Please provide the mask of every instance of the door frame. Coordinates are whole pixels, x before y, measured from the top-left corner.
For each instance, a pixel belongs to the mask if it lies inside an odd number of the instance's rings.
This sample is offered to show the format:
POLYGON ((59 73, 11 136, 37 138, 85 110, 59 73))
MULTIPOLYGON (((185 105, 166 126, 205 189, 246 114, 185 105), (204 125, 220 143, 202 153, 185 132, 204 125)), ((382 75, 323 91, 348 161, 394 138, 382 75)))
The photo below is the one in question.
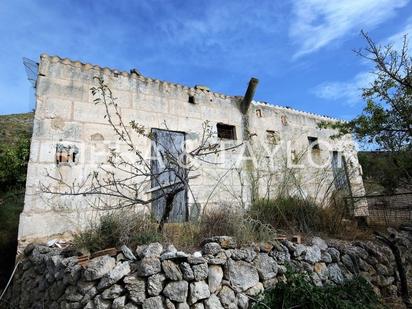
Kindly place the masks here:
MULTIPOLYGON (((183 151, 184 155, 184 162, 186 165, 186 137, 187 133, 183 131, 165 129, 157 128, 153 127, 152 129, 151 127, 151 134, 153 134, 153 138, 150 145, 151 149, 151 164, 150 168, 152 169, 154 165, 153 164, 154 161, 157 156, 157 152, 155 152, 155 150, 153 146, 156 142, 157 140, 157 135, 156 137, 154 132, 159 131, 182 134, 183 138, 183 146, 181 150, 183 151)), ((185 186, 183 198, 184 198, 184 205, 185 211, 184 220, 182 221, 187 222, 189 219, 189 215, 188 194, 188 186, 185 186)), ((153 177, 151 180, 151 188, 155 187, 154 186, 153 181, 153 177)), ((151 211, 153 214, 153 201, 152 203, 151 211)), ((153 197, 154 191, 151 193, 153 197)))

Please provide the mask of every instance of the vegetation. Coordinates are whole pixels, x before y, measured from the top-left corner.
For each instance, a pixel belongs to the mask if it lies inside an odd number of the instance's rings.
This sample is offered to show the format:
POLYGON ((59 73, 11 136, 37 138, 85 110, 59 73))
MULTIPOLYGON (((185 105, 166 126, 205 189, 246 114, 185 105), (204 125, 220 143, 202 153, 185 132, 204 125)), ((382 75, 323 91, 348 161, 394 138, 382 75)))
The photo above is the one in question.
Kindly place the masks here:
POLYGON ((367 43, 367 47, 358 51, 357 54, 369 61, 374 65, 374 74, 375 78, 369 87, 362 89, 362 95, 366 102, 366 106, 361 114, 351 121, 344 123, 328 124, 340 130, 341 134, 353 133, 360 139, 372 144, 376 144, 381 150, 397 151, 411 148, 412 130, 412 59, 408 54, 408 42, 405 36, 402 48, 397 51, 392 45, 382 46, 375 43, 366 33, 361 32, 367 43))
POLYGON ((34 113, 24 113, 22 114, 0 115, 0 140, 2 144, 6 144, 10 145, 18 139, 23 136, 30 136, 32 131, 34 113))
POLYGON ((20 188, 25 185, 27 165, 28 160, 29 156, 30 146, 30 138, 26 136, 23 136, 18 139, 12 144, 0 144, 0 186, 2 189, 2 191, 12 188, 20 188))
POLYGON ((7 192, 0 192, 0 269, 0 287, 5 284, 13 268, 16 254, 18 226, 19 222, 19 215, 23 208, 24 198, 24 191, 20 188, 15 189, 11 189, 7 192))
POLYGON ((33 120, 33 113, 28 113, 26 114, 0 116, 0 187, 0 191, 5 192, 11 189, 19 189, 25 185, 26 173, 30 147, 30 138, 33 120))
POLYGON ((96 223, 92 222, 89 228, 77 234, 74 238, 73 244, 77 249, 92 252, 112 247, 119 247, 124 244, 134 249, 138 245, 154 242, 163 241, 162 234, 158 233, 157 228, 157 224, 149 217, 138 213, 124 212, 117 211, 110 213, 101 216, 99 222, 96 223))
POLYGON ((227 235, 236 238, 238 243, 243 244, 254 242, 273 240, 277 235, 276 230, 270 225, 251 217, 248 213, 242 210, 229 207, 222 207, 222 208, 210 210, 204 214, 200 222, 200 234, 204 237, 227 235))
POLYGON ((249 211, 250 216, 254 219, 270 225, 279 230, 294 233, 312 233, 316 232, 331 235, 341 234, 344 230, 343 226, 344 218, 347 217, 347 213, 345 204, 337 198, 335 199, 336 203, 326 208, 322 208, 312 201, 293 197, 279 197, 275 199, 262 199, 253 203, 249 211))
POLYGON ((172 243, 180 249, 187 250, 195 249, 203 239, 208 237, 225 235, 235 237, 239 244, 244 244, 254 242, 273 240, 276 236, 275 229, 269 225, 264 224, 259 221, 252 218, 243 212, 229 208, 221 208, 207 212, 199 222, 172 223, 166 223, 163 231, 158 231, 157 227, 157 223, 153 218, 137 213, 126 212, 121 210, 107 214, 101 216, 97 224, 91 223, 89 228, 84 231, 79 232, 74 239, 74 245, 77 249, 85 251, 93 252, 110 247, 119 247, 124 244, 134 248, 138 245, 146 244, 154 242, 160 242, 165 244, 172 243))
POLYGON ((204 238, 225 235, 234 237, 240 245, 272 240, 276 238, 279 232, 290 234, 300 233, 309 234, 319 234, 347 239, 358 239, 370 236, 368 231, 361 231, 354 226, 348 225, 345 221, 346 215, 345 206, 339 202, 331 207, 323 209, 311 202, 292 197, 269 200, 259 200, 254 203, 249 210, 245 211, 235 207, 227 206, 211 209, 203 214, 201 220, 182 223, 166 223, 164 231, 155 230, 157 223, 153 218, 120 210, 102 216, 97 224, 91 224, 88 230, 79 233, 75 238, 75 246, 79 249, 85 249, 92 252, 110 247, 118 247, 124 244, 133 247, 155 241, 166 243, 172 243, 182 250, 191 250, 196 248, 204 238))
POLYGON ((4 285, 13 267, 16 253, 19 215, 23 208, 24 198, 24 188, 26 177, 27 164, 29 153, 30 137, 33 119, 33 113, 25 114, 0 116, 0 253, 0 286, 4 285))
POLYGON ((412 151, 392 152, 384 151, 386 152, 359 152, 358 155, 359 161, 363 169, 365 188, 368 193, 377 193, 392 194, 397 191, 408 190, 410 185, 410 178, 412 174, 412 151))
POLYGON ((265 199, 259 200, 252 204, 250 211, 250 215, 255 219, 266 223, 278 228, 286 230, 290 230, 294 229, 298 232, 302 232, 306 233, 314 230, 319 223, 320 215, 320 210, 317 205, 307 200, 291 197, 279 197, 273 200, 269 200, 265 199))
MULTIPOLYGON (((18 223, 18 217, 23 207, 24 193, 24 189, 26 178, 27 163, 29 158, 30 142, 29 133, 25 131, 21 126, 13 127, 6 127, 4 119, 10 119, 2 115, 0 122, 1 133, 10 138, 0 143, 0 233, 0 249, 9 246, 12 242, 14 245, 17 237, 18 223), (14 129, 16 133, 21 133, 22 135, 13 138, 11 133, 14 129)), ((14 115, 14 119, 17 117, 14 115)))
MULTIPOLYGON (((375 167, 384 169, 375 176, 378 181, 388 193, 393 193, 399 185, 412 185, 412 178, 410 161, 412 148, 412 59, 409 53, 407 37, 405 35, 402 47, 397 50, 393 45, 381 46, 375 43, 366 33, 361 32, 367 43, 367 47, 359 50, 357 54, 371 62, 374 66, 374 80, 370 85, 362 90, 362 95, 367 104, 362 113, 351 121, 334 123, 322 122, 319 127, 329 127, 340 130, 337 136, 352 133, 360 140, 375 146, 379 150, 387 153, 377 162, 375 167)), ((374 169, 364 168, 375 173, 374 169)))
POLYGON ((263 296, 263 301, 256 303, 253 307, 254 309, 283 308, 322 309, 350 309, 354 308, 363 309, 371 309, 384 308, 377 297, 371 286, 366 280, 361 277, 356 277, 343 283, 344 284, 338 286, 334 285, 319 287, 310 282, 305 274, 289 272, 286 275, 287 281, 278 283, 274 289, 266 290, 263 296))

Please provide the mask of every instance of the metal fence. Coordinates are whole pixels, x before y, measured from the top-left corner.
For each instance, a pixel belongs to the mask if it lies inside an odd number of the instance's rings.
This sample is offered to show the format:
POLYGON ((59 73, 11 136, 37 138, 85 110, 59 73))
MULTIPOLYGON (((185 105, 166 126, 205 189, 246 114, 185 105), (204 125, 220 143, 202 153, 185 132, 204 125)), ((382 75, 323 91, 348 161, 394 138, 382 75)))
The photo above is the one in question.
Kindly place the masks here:
POLYGON ((366 199, 368 203, 369 215, 368 220, 370 225, 374 225, 397 226, 401 224, 412 222, 412 192, 408 192, 406 193, 401 193, 390 195, 369 195, 347 198, 347 202, 353 205, 358 201, 362 199, 366 199))

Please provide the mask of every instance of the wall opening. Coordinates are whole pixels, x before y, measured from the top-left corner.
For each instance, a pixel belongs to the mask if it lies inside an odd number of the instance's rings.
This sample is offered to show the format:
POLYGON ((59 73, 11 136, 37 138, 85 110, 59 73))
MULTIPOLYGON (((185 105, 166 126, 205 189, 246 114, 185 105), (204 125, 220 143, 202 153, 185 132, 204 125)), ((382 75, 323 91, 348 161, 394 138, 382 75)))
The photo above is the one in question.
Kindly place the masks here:
POLYGON ((78 162, 78 157, 79 151, 77 147, 73 145, 67 145, 57 144, 56 147, 56 154, 55 156, 57 165, 66 164, 73 164, 78 162))
POLYGON ((263 117, 262 116, 262 111, 259 109, 257 109, 256 112, 256 116, 259 118, 263 117))
POLYGON ((217 133, 219 138, 225 139, 236 140, 236 130, 235 126, 221 123, 218 123, 217 126, 217 133))
POLYGON ((272 145, 275 145, 279 144, 280 140, 280 135, 278 131, 272 130, 266 130, 266 138, 268 143, 272 145))
POLYGON ((195 97, 193 95, 189 95, 188 100, 189 103, 193 104, 197 103, 195 101, 195 97))
POLYGON ((310 145, 312 150, 320 150, 318 139, 317 137, 308 136, 307 138, 308 138, 309 145, 310 145))
POLYGON ((347 185, 346 177, 343 160, 344 160, 342 153, 337 151, 333 151, 332 154, 332 162, 331 160, 332 169, 334 177, 334 182, 336 189, 340 190, 341 189, 345 188, 347 185))

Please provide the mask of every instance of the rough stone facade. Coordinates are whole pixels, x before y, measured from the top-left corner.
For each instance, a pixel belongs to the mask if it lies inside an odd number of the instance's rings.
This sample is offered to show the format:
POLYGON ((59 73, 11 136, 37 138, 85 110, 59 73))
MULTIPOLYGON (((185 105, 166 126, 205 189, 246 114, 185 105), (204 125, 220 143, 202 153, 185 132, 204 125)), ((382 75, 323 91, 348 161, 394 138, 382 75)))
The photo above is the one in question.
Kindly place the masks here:
MULTIPOLYGON (((285 280, 286 265, 298 272, 306 273, 315 285, 338 284, 359 274, 371 283, 376 293, 385 297, 397 297, 399 280, 391 252, 386 247, 371 241, 359 241, 351 243, 340 241, 325 241, 315 236, 308 245, 298 244, 287 241, 257 244, 252 246, 238 248, 234 240, 227 236, 210 238, 205 241, 201 251, 189 254, 177 250, 171 245, 164 247, 158 243, 140 246, 133 252, 124 245, 118 254, 95 257, 86 264, 79 264, 77 256, 70 256, 70 251, 39 245, 28 245, 24 251, 25 256, 18 265, 12 284, 6 293, 5 300, 11 308, 140 308, 148 309, 173 308, 204 308, 208 309, 235 308, 245 309, 264 289, 276 286, 278 282, 285 280)), ((403 251, 403 260, 409 279, 411 275, 411 233, 403 232, 397 235, 407 249, 403 251)))
MULTIPOLYGON (((229 202, 249 205, 253 191, 260 196, 276 195, 281 183, 285 181, 284 167, 286 163, 296 165, 295 170, 299 173, 294 182, 285 186, 289 194, 312 198, 323 203, 328 200, 334 177, 331 162, 318 169, 307 163, 309 159, 318 162, 327 162, 334 152, 344 155, 347 166, 351 189, 354 195, 363 195, 364 191, 360 168, 353 141, 349 135, 337 140, 329 139, 334 131, 318 129, 317 124, 321 121, 335 121, 334 119, 260 102, 253 102, 246 115, 242 114, 239 107, 240 97, 224 95, 210 91, 204 87, 189 87, 148 78, 134 72, 128 73, 52 56, 41 55, 36 86, 36 109, 27 178, 25 206, 20 218, 19 239, 20 244, 75 231, 85 226, 95 215, 89 204, 79 199, 57 199, 50 205, 49 200, 42 195, 39 184, 50 184, 46 172, 53 176, 62 175, 69 181, 84 179, 101 162, 107 160, 107 150, 116 145, 118 139, 104 117, 105 111, 103 106, 95 105, 90 88, 95 85, 94 76, 102 77, 112 90, 125 123, 134 120, 148 129, 162 128, 164 122, 171 131, 185 132, 187 146, 195 145, 202 131, 202 125, 206 119, 216 129, 217 124, 221 123, 233 126, 236 140, 227 143, 243 142, 246 122, 248 131, 253 135, 253 152, 256 156, 255 171, 260 172, 260 176, 253 185, 244 170, 239 177, 237 171, 227 172, 244 149, 238 149, 221 157, 221 164, 211 166, 203 165, 198 176, 190 181, 190 187, 196 199, 196 207, 203 207, 206 202, 217 205, 229 202), (309 142, 314 139, 319 141, 320 149, 309 150, 311 156, 301 159, 300 154, 308 152, 309 142), (274 160, 275 171, 268 171, 266 158, 274 160), (223 176, 223 185, 214 190, 215 182, 223 176), (65 164, 56 165, 56 159, 65 164), (271 152, 275 148, 280 151, 271 152)), ((355 206, 354 212, 358 217, 367 215, 367 204, 361 200, 355 206)), ((136 145, 150 156, 150 141, 136 138, 136 145)), ((190 210, 195 204, 191 195, 187 201, 190 210)))

